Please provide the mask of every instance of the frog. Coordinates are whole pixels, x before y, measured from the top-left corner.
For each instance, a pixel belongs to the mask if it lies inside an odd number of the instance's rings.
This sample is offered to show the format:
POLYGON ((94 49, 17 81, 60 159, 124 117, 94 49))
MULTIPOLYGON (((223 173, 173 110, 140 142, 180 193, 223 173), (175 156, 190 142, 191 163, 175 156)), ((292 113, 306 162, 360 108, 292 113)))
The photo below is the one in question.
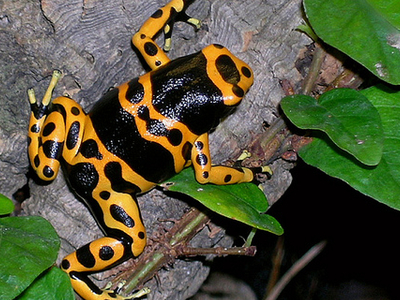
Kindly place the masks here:
POLYGON ((166 35, 165 46, 170 49, 171 28, 175 21, 185 21, 200 28, 200 21, 189 17, 185 12, 191 0, 172 0, 152 14, 132 38, 132 42, 150 68, 148 72, 106 92, 87 113, 79 104, 68 96, 60 96, 52 101, 52 94, 61 76, 61 71, 55 71, 41 103, 37 101, 33 89, 28 90, 31 111, 28 134, 28 153, 30 165, 41 180, 48 182, 53 181, 61 168, 70 187, 76 196, 85 202, 94 216, 104 236, 85 245, 65 257, 61 263, 61 269, 68 274, 74 289, 83 299, 133 299, 110 290, 98 288, 87 275, 106 270, 142 253, 146 244, 146 232, 137 200, 137 196, 150 190, 192 164, 197 182, 204 184, 226 185, 254 181, 257 173, 265 172, 262 168, 231 167, 211 164, 209 141, 209 133, 221 120, 239 104, 253 83, 254 77, 251 67, 231 53, 228 49, 218 44, 210 45, 198 52, 172 60, 167 55, 167 51, 162 49, 155 41, 156 35, 164 29, 166 35))

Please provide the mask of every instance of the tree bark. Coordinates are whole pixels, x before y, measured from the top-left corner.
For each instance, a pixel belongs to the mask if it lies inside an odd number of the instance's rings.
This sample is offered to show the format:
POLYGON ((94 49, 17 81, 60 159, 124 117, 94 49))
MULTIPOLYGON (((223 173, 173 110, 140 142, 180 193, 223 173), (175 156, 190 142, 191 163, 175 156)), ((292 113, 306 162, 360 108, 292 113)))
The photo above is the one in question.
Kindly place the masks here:
MULTIPOLYGON (((66 93, 88 110, 110 87, 118 85, 142 74, 147 70, 131 45, 131 37, 151 14, 168 1, 154 0, 82 0, 22 0, 16 1, 0 0, 0 90, 0 192, 10 197, 15 191, 26 183, 25 175, 28 170, 26 137, 29 115, 29 105, 26 92, 28 88, 34 87, 38 100, 42 97, 54 69, 62 70, 63 76, 54 93, 55 97, 66 93)), ((251 142, 255 134, 263 131, 263 122, 271 123, 279 114, 278 104, 284 94, 279 84, 279 79, 289 79, 295 87, 302 78, 294 65, 301 48, 310 42, 306 37, 295 29, 302 21, 301 0, 278 0, 274 1, 258 0, 196 0, 188 9, 188 14, 203 21, 202 28, 196 33, 191 26, 179 22, 174 29, 170 57, 174 58, 195 52, 212 43, 222 44, 251 66, 255 74, 255 83, 238 108, 211 135, 212 162, 219 163, 227 159, 235 159, 251 142)), ((54 182, 43 187, 31 181, 31 197, 23 203, 23 214, 43 216, 53 224, 63 241, 60 258, 102 235, 95 222, 83 204, 77 201, 66 185, 63 176, 59 176, 54 182)), ((177 260, 172 268, 158 272, 159 283, 154 279, 147 284, 153 291, 147 299, 186 299, 195 293, 207 276, 210 267, 201 260, 177 260)), ((167 197, 161 192, 154 190, 138 198, 149 237, 162 226, 169 227, 169 223, 158 220, 179 219, 188 206, 186 202, 167 197)), ((278 159, 273 165, 274 175, 264 188, 270 202, 274 202, 284 193, 291 180, 288 163, 278 159)), ((229 247, 233 240, 224 234, 224 229, 209 231, 214 225, 206 228, 193 239, 192 247, 229 247)), ((109 271, 96 278, 108 281, 109 271)), ((157 41, 162 43, 162 34, 157 41)))

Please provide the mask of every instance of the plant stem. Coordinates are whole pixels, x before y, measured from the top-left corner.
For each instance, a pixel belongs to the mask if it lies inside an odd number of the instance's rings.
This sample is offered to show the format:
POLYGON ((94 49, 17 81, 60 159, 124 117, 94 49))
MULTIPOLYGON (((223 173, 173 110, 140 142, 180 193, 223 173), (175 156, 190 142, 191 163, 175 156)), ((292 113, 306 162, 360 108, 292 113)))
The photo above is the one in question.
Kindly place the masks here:
POLYGON ((189 235, 193 235, 193 232, 197 233, 197 229, 200 225, 201 227, 210 220, 209 219, 204 213, 202 213, 196 209, 197 210, 192 210, 193 212, 193 217, 187 225, 176 233, 171 239, 170 244, 172 246, 174 246, 184 241, 189 235))
POLYGON ((320 45, 316 44, 316 47, 311 65, 308 73, 305 79, 304 80, 302 88, 302 94, 307 95, 311 94, 317 78, 321 69, 322 64, 325 58, 326 53, 320 45))
POLYGON ((144 264, 139 264, 132 275, 127 279, 127 283, 123 286, 124 293, 129 294, 136 289, 137 286, 146 278, 147 278, 153 274, 160 268, 164 265, 165 257, 162 253, 154 252, 152 257, 150 261, 148 261, 144 264))
POLYGON ((254 228, 254 226, 248 236, 244 245, 244 247, 250 247, 252 243, 254 237, 257 231, 257 228, 254 228))

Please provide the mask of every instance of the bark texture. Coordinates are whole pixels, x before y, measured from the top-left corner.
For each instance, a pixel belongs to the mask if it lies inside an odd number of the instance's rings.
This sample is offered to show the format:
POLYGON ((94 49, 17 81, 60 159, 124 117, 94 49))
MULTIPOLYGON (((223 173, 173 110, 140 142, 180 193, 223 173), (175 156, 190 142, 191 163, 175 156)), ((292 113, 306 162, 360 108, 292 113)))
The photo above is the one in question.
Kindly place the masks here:
MULTIPOLYGON (((67 93, 87 110, 110 88, 147 72, 130 43, 131 37, 151 14, 168 1, 162 0, 41 0, 0 0, 0 173, 0 192, 9 197, 26 182, 25 175, 28 169, 26 137, 29 113, 26 89, 34 86, 38 100, 42 97, 47 86, 53 69, 62 70, 63 76, 53 96, 67 93)), ((279 80, 288 78, 295 86, 302 78, 294 66, 300 50, 309 40, 295 29, 302 21, 301 0, 197 0, 188 8, 188 14, 203 21, 202 27, 197 33, 188 25, 179 23, 175 26, 170 57, 174 58, 192 53, 212 43, 218 43, 224 45, 253 68, 255 75, 255 83, 236 111, 225 120, 211 135, 211 148, 214 164, 236 156, 251 142, 254 133, 262 132, 262 122, 270 123, 279 115, 278 104, 283 95, 279 80)), ((60 257, 102 235, 86 207, 74 198, 61 175, 51 184, 42 187, 31 181, 31 197, 23 203, 23 214, 42 215, 53 224, 63 241, 60 257)), ((147 299, 186 299, 195 293, 207 276, 210 267, 201 260, 177 260, 172 269, 159 271, 159 284, 153 279, 148 285, 154 290, 147 299)), ((144 221, 150 236, 160 228, 160 220, 180 218, 188 204, 179 200, 168 198, 158 190, 139 197, 144 221)), ((270 201, 275 202, 287 188, 291 180, 287 164, 278 160, 273 165, 275 174, 265 188, 270 201)), ((229 246, 232 242, 222 229, 212 232, 206 227, 193 241, 194 246, 210 247, 215 246, 229 246)), ((107 272, 98 278, 102 280, 111 273, 107 272)), ((162 43, 162 35, 158 41, 162 43)))

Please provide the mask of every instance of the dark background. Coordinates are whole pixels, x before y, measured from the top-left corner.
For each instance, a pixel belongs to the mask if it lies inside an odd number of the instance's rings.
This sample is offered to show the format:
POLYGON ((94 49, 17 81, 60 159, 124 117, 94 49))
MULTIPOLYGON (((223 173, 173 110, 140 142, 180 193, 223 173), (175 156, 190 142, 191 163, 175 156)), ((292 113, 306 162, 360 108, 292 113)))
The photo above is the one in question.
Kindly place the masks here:
MULTIPOLYGON (((398 271, 400 266, 400 247, 398 230, 400 226, 400 212, 393 209, 359 193, 343 182, 328 176, 322 172, 300 161, 292 171, 294 180, 288 191, 268 212, 278 219, 285 230, 284 239, 285 254, 282 262, 281 275, 311 247, 322 240, 326 240, 327 244, 323 252, 296 276, 284 290, 279 299, 359 299, 400 299, 398 271)), ((250 285, 261 300, 264 295, 271 269, 271 261, 278 238, 268 233, 258 231, 253 244, 257 245, 258 251, 255 258, 239 257, 219 258, 213 266, 214 270, 223 271, 242 279, 250 285)), ((246 229, 239 226, 237 230, 246 238, 246 229)), ((238 246, 244 241, 238 240, 238 246)))

